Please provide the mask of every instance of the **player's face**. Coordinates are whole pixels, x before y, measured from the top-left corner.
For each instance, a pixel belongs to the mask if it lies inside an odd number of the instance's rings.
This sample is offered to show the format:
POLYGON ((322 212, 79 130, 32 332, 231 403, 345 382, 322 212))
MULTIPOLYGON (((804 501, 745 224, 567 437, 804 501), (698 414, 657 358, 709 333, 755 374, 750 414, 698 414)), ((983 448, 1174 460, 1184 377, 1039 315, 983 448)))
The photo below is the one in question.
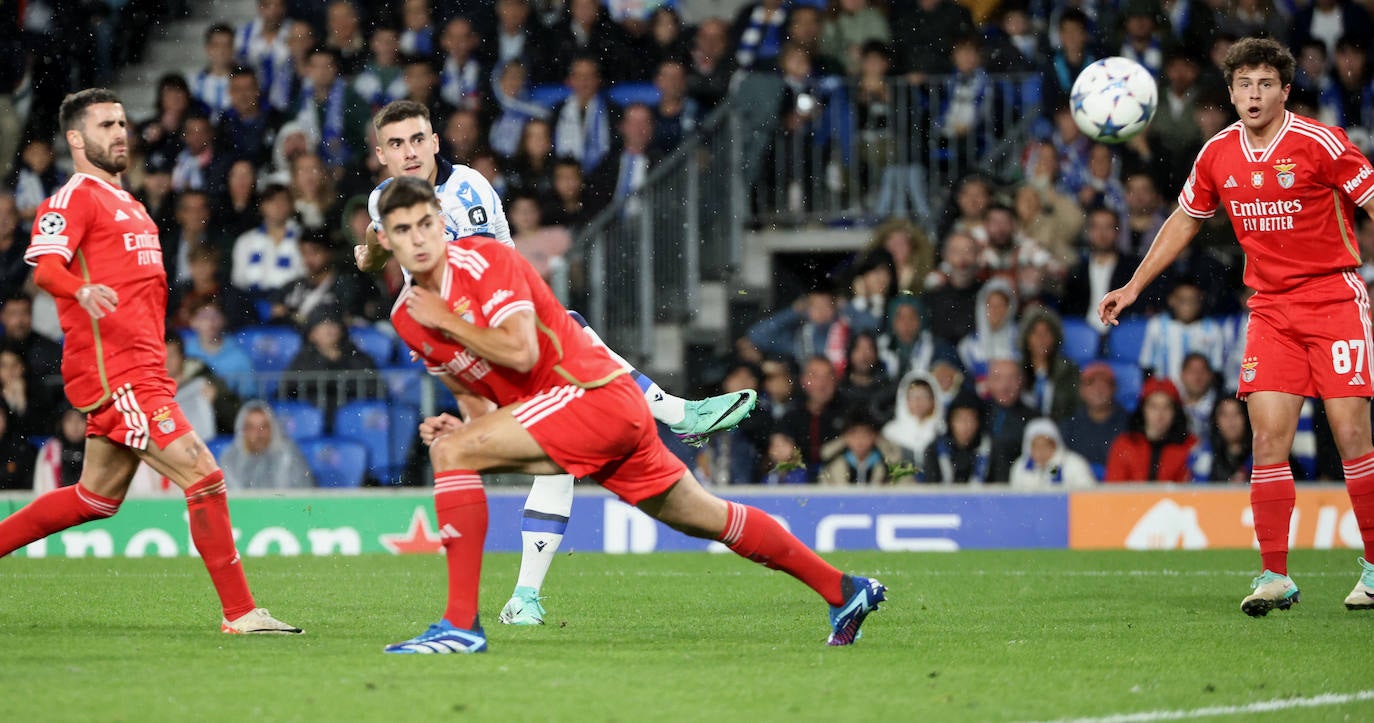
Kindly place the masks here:
POLYGON ((391 251, 399 264, 405 269, 416 275, 428 273, 444 261, 447 244, 444 227, 437 207, 427 202, 392 210, 383 217, 383 233, 379 235, 379 240, 385 248, 391 251))
POLYGON ((434 180, 436 171, 435 155, 438 147, 438 138, 427 121, 419 117, 413 117, 385 125, 377 131, 378 141, 376 152, 378 160, 395 175, 406 175, 434 180))
POLYGON ((98 103, 88 107, 85 112, 81 131, 69 131, 66 138, 74 150, 81 150, 90 163, 105 172, 118 175, 128 167, 128 123, 121 103, 98 103))
POLYGON ((1231 100, 1243 124, 1251 130, 1259 130, 1267 127, 1281 119, 1291 86, 1283 85, 1277 70, 1267 65, 1254 67, 1244 66, 1234 72, 1230 89, 1231 100))

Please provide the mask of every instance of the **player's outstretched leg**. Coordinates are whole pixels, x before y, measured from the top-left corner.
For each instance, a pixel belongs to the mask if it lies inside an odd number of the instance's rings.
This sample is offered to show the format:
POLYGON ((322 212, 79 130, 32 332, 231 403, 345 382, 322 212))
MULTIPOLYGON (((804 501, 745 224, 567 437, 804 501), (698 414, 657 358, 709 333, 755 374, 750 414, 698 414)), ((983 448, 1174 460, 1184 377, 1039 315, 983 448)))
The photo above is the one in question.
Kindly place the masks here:
POLYGON ((442 619, 414 638, 386 646, 383 652, 397 654, 486 653, 487 641, 478 617, 478 595, 483 551, 488 525, 487 501, 480 477, 475 471, 453 468, 444 464, 441 455, 442 443, 437 440, 430 450, 436 471, 434 493, 436 514, 445 555, 449 588, 447 605, 442 619))
POLYGON ((701 446, 715 433, 731 429, 748 417, 757 402, 757 393, 752 389, 718 395, 699 400, 689 400, 667 393, 650 378, 635 368, 606 345, 578 312, 568 311, 570 315, 582 326, 584 331, 615 360, 630 373, 641 390, 654 418, 665 424, 685 443, 692 446, 701 446))
POLYGON ((79 483, 54 490, 41 495, 15 513, 0 522, 0 557, 8 555, 19 548, 46 537, 56 532, 90 521, 110 517, 118 511, 123 500, 100 496, 79 483))
POLYGON ((1289 464, 1285 461, 1277 464, 1256 465, 1252 471, 1250 494, 1256 536, 1259 543, 1263 568, 1263 573, 1252 582, 1252 593, 1242 600, 1241 610, 1250 616, 1263 616, 1275 608, 1286 610, 1300 600, 1299 590, 1288 575, 1287 563, 1289 526, 1296 497, 1294 482, 1289 464))
POLYGON ((693 536, 720 541, 737 554, 767 567, 786 572, 816 591, 828 604, 831 631, 826 644, 836 646, 849 645, 859 638, 861 626, 868 615, 878 610, 885 597, 886 587, 876 580, 843 573, 826 562, 767 514, 758 508, 720 499, 709 494, 689 472, 666 493, 642 502, 639 507, 647 513, 680 531, 693 536))
POLYGON ((502 609, 498 618, 501 623, 517 625, 543 625, 546 612, 541 602, 540 591, 554 556, 559 548, 568 523, 574 492, 572 475, 536 475, 522 512, 521 534, 523 550, 517 584, 512 596, 502 609))

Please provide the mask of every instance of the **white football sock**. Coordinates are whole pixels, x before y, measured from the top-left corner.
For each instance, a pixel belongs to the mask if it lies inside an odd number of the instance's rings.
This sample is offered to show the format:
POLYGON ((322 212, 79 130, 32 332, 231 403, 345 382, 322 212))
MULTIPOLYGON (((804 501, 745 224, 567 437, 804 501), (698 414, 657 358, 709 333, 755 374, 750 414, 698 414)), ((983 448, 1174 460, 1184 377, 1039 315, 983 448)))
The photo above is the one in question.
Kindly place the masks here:
POLYGON ((573 478, 571 474, 535 476, 522 513, 521 532, 523 551, 516 587, 529 587, 536 591, 540 589, 563 538, 570 514, 573 497, 573 478))

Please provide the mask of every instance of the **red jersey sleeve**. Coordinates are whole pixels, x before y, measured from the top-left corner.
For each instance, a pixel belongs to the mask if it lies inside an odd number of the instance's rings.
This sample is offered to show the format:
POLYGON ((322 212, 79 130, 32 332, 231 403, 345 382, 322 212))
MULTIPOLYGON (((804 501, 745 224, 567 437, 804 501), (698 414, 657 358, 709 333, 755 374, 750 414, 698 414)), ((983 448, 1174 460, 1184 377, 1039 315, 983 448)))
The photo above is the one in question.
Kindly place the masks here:
POLYGON ((75 252, 84 238, 89 216, 90 205, 83 196, 73 199, 78 187, 72 184, 65 185, 55 194, 42 202, 36 211, 30 244, 24 255, 24 260, 35 267, 40 256, 47 254, 58 255, 67 265, 71 262, 75 252))
POLYGON ((522 261, 514 250, 499 243, 485 243, 471 251, 482 258, 486 266, 474 284, 474 302, 478 305, 490 328, 499 327, 511 314, 521 311, 536 312, 532 291, 517 261, 522 261))
POLYGON ((1341 144, 1340 152, 1332 161, 1332 177, 1343 196, 1349 199, 1357 206, 1362 206, 1367 202, 1374 198, 1374 168, 1361 151, 1352 144, 1344 130, 1333 126, 1332 131, 1341 144))
POLYGON ((1215 216, 1219 203, 1219 195, 1212 172, 1211 156, 1208 152, 1213 145, 1209 142, 1199 153, 1178 197, 1178 205, 1189 216, 1200 219, 1206 219, 1215 216))

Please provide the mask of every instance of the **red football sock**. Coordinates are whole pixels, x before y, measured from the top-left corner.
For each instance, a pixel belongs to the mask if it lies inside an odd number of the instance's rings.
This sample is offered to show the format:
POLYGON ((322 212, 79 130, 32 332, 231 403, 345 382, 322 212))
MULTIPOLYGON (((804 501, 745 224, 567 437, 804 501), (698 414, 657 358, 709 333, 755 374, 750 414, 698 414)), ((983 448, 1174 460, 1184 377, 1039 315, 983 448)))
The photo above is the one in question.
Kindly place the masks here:
POLYGON ((122 500, 103 497, 83 487, 79 483, 45 493, 17 512, 0 522, 0 558, 17 549, 54 533, 91 520, 110 517, 117 512, 122 500))
POLYGON ((476 628, 478 609, 478 597, 483 551, 488 525, 488 510, 487 501, 480 477, 476 472, 468 470, 448 470, 436 474, 434 492, 436 514, 446 558, 449 591, 444 619, 458 628, 471 629, 476 628))
POLYGON ((185 489, 192 540, 209 573, 222 605, 225 619, 233 621, 256 607, 233 539, 223 472, 218 470, 185 489))
POLYGON ((1354 514, 1363 540, 1365 560, 1374 560, 1374 451, 1357 458, 1343 461, 1344 475, 1354 514))
POLYGON ((1263 568, 1278 574, 1287 575, 1288 541, 1291 517, 1296 498, 1295 485, 1289 463, 1255 466, 1251 474, 1250 495, 1255 533, 1259 543, 1263 568))
POLYGON ((782 570, 796 578, 818 593, 831 605, 839 605, 845 601, 841 590, 843 573, 826 562, 762 510, 733 502, 727 502, 728 508, 726 527, 718 539, 737 554, 772 569, 782 570))

